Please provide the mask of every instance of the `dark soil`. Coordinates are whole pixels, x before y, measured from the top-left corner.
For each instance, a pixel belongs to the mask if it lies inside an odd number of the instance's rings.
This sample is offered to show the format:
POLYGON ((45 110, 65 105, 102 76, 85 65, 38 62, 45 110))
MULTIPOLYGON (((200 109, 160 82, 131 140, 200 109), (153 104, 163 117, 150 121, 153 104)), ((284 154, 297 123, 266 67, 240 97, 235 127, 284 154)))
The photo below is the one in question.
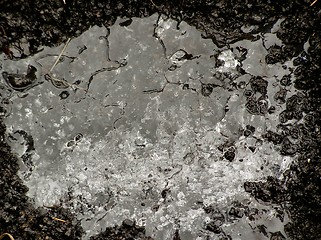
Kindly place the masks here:
POLYGON ((90 240, 112 239, 126 240, 129 239, 150 240, 153 238, 145 236, 145 231, 144 227, 137 226, 133 221, 127 219, 123 221, 122 225, 114 227, 110 227, 108 228, 103 232, 97 235, 90 238, 90 240))
MULTIPOLYGON (((242 39, 254 39, 253 33, 268 32, 277 19, 284 18, 277 36, 285 43, 283 47, 272 46, 266 59, 269 64, 285 61, 299 55, 294 62, 298 66, 295 71, 295 81, 285 77, 280 83, 285 86, 291 84, 303 92, 287 99, 281 95, 276 97, 279 101, 286 101, 286 109, 280 116, 279 132, 268 132, 263 138, 279 147, 281 155, 299 155, 299 161, 291 166, 282 182, 272 177, 265 182, 248 182, 244 184, 245 190, 264 202, 281 204, 285 207, 292 221, 286 225, 286 233, 292 239, 321 239, 321 87, 321 71, 320 67, 321 57, 321 22, 320 18, 321 0, 310 7, 312 0, 285 0, 281 1, 235 0, 231 1, 219 0, 133 0, 111 1, 87 0, 66 0, 66 5, 62 0, 30 1, 17 0, 13 1, 3 0, 0 4, 0 52, 4 52, 8 58, 15 59, 24 58, 41 50, 41 46, 55 46, 62 43, 69 37, 76 37, 93 25, 111 26, 119 15, 127 18, 148 16, 156 12, 164 13, 179 21, 183 20, 201 30, 206 38, 211 38, 216 45, 222 47, 242 39), (241 27, 245 24, 254 26, 252 32, 243 34, 241 27), (302 53, 304 43, 309 39, 310 46, 307 53, 302 53), (288 138, 296 138, 299 143, 293 144, 288 138), (287 122, 292 119, 301 120, 293 124, 287 122)), ((17 175, 18 164, 5 140, 5 126, 0 122, 0 235, 5 232, 12 234, 15 239, 80 239, 82 234, 81 226, 68 211, 58 206, 46 209, 35 209, 26 196, 27 189, 17 175)), ((144 229, 138 227, 132 222, 124 222, 122 226, 111 228, 91 239, 148 239, 144 234, 144 229)), ((264 86, 256 80, 252 87, 264 95, 264 86)), ((275 233, 271 239, 283 239, 282 233, 275 233)), ((212 225, 207 227, 218 231, 220 225, 212 225)), ((0 117, 4 115, 4 108, 0 106, 0 117)), ((177 232, 173 239, 180 239, 177 232)), ((226 154, 232 159, 234 154, 226 154)))

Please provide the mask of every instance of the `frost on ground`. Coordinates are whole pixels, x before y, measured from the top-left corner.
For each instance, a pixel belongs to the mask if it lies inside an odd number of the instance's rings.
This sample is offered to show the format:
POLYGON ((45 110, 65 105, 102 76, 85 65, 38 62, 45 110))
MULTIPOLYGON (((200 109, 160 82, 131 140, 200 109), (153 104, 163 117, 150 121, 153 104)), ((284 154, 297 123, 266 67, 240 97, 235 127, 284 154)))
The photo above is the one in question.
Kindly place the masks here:
POLYGON ((144 19, 133 19, 132 23, 119 19, 110 29, 94 26, 77 38, 71 40, 51 76, 46 76, 63 47, 47 48, 32 57, 14 62, 1 56, 1 94, 8 98, 6 123, 8 128, 8 141, 21 160, 21 176, 29 189, 28 195, 33 199, 36 206, 48 206, 61 203, 76 213, 86 232, 85 238, 129 218, 146 227, 147 234, 158 239, 171 239, 178 228, 182 239, 191 239, 229 235, 235 239, 252 239, 259 236, 263 239, 267 236, 260 226, 264 224, 270 232, 284 231, 279 206, 266 206, 259 203, 243 190, 244 182, 264 179, 271 175, 282 178, 282 174, 293 159, 279 154, 272 144, 262 140, 262 134, 275 129, 278 122, 278 115, 284 108, 282 99, 294 93, 290 87, 285 91, 279 83, 283 76, 291 76, 291 63, 269 65, 265 63, 266 49, 275 44, 282 44, 273 33, 267 33, 253 41, 243 40, 223 49, 217 48, 210 39, 203 39, 200 32, 183 22, 177 26, 177 22, 157 15, 144 19), (252 218, 241 214, 232 219, 229 213, 234 205, 243 205, 245 210, 254 211, 252 218))

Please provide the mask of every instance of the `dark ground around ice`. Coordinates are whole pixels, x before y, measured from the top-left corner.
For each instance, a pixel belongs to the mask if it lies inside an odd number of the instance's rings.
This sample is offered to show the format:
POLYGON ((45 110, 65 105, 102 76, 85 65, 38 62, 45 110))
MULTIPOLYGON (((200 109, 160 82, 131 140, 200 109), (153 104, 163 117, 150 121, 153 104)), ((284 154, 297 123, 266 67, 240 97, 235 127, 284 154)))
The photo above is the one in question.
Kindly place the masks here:
MULTIPOLYGON (((120 1, 78 0, 66 0, 66 4, 61 0, 10 1, 4 0, 0 4, 0 52, 4 52, 8 58, 17 59, 24 58, 37 52, 44 46, 56 46, 66 41, 67 37, 76 37, 93 25, 111 26, 119 15, 124 18, 149 16, 156 12, 166 14, 179 21, 185 21, 201 30, 206 38, 211 38, 217 46, 222 47, 242 39, 253 39, 253 34, 269 31, 277 19, 284 18, 277 35, 284 43, 283 47, 272 46, 266 59, 268 64, 280 63, 299 55, 294 62, 297 67, 294 73, 296 80, 280 79, 282 85, 292 84, 303 93, 286 99, 286 110, 280 114, 279 132, 269 132, 261 138, 274 143, 282 155, 298 155, 300 160, 287 171, 283 182, 271 177, 264 182, 246 182, 243 187, 257 199, 267 204, 276 203, 286 208, 292 222, 286 225, 285 230, 290 239, 321 239, 321 88, 321 72, 320 68, 321 56, 321 22, 320 18, 321 0, 310 7, 312 1, 302 0, 263 1, 251 0, 212 1, 208 0, 124 0, 120 1), (241 28, 244 24, 255 26, 250 33, 243 33, 241 28), (310 46, 307 53, 303 53, 303 45, 308 39, 310 46), (294 124, 287 123, 290 119, 302 120, 294 124), (296 138, 298 143, 294 144, 288 139, 296 138), (22 41, 27 43, 28 49, 23 48, 22 41), (13 47, 21 52, 12 51, 13 47)), ((81 239, 82 231, 80 224, 69 211, 58 206, 50 209, 35 209, 30 203, 26 195, 27 189, 17 175, 18 163, 5 140, 5 126, 1 122, 0 127, 0 234, 8 232, 16 239, 81 239), (55 217, 64 221, 58 221, 55 217)), ((109 228, 103 233, 91 238, 93 239, 149 239, 144 233, 144 228, 136 226, 134 222, 127 220, 120 226, 109 228)), ((0 116, 5 116, 6 100, 1 97, 0 116)), ((282 235, 274 234, 271 239, 283 239, 282 235)), ((178 231, 172 239, 180 239, 178 231)), ((237 217, 237 207, 233 211, 237 217)))

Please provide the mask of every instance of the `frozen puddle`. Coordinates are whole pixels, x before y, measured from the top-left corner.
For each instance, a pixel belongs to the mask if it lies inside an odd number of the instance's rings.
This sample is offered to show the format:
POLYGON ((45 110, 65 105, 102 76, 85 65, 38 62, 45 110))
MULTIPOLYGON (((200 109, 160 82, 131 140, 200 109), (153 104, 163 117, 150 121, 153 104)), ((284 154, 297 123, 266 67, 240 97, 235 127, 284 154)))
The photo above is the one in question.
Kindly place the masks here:
MULTIPOLYGON (((274 44, 281 44, 274 34, 268 33, 256 41, 242 40, 225 49, 219 49, 208 39, 203 39, 200 32, 183 22, 177 27, 177 22, 154 15, 145 19, 135 19, 131 22, 119 19, 110 29, 94 26, 77 38, 71 40, 61 59, 53 70, 51 78, 46 75, 64 46, 46 48, 35 56, 19 61, 8 60, 2 55, 1 94, 9 100, 5 106, 8 115, 5 119, 8 130, 8 140, 21 160, 21 176, 29 189, 28 195, 33 199, 36 206, 48 206, 61 203, 77 214, 86 233, 85 239, 128 218, 146 227, 146 234, 159 239, 171 239, 178 228, 182 239, 203 239, 207 236, 229 235, 236 239, 253 239, 258 236, 265 238, 256 227, 262 224, 269 226, 269 232, 283 231, 283 223, 276 216, 275 207, 260 205, 244 191, 243 185, 245 181, 261 180, 271 175, 281 177, 292 159, 280 155, 271 144, 262 140, 262 134, 274 129, 278 123, 278 115, 285 107, 275 95, 281 88, 279 80, 292 72, 280 64, 270 65, 265 64, 266 48, 274 44), (234 221, 228 220, 227 213, 235 201, 252 208, 259 208, 262 213, 259 220, 252 221, 243 216, 234 221), (208 227, 212 217, 203 208, 213 205, 223 217, 217 234, 208 227)), ((289 87, 288 96, 292 94, 289 87)))

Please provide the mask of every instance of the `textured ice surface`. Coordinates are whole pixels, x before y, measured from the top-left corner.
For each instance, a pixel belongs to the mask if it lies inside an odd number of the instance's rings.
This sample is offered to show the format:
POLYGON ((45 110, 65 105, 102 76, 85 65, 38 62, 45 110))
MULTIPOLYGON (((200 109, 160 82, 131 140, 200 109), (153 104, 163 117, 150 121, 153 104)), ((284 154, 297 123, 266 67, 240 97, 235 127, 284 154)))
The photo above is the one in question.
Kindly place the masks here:
POLYGON ((263 223, 269 227, 269 231, 283 231, 283 224, 276 216, 275 207, 260 205, 243 190, 243 182, 261 180, 270 175, 281 177, 292 159, 279 155, 272 145, 261 140, 261 135, 270 129, 275 130, 278 114, 284 108, 274 100, 274 94, 281 89, 277 80, 291 71, 280 64, 270 65, 265 64, 266 46, 282 43, 272 34, 266 34, 256 41, 242 40, 225 49, 219 49, 208 39, 203 39, 200 32, 183 22, 177 27, 177 22, 154 15, 145 19, 136 19, 127 27, 120 26, 121 18, 110 29, 94 26, 77 38, 71 40, 58 64, 53 71, 53 77, 67 81, 69 85, 61 86, 45 77, 63 47, 46 48, 35 56, 19 61, 10 61, 1 56, 2 67, 1 94, 15 104, 6 104, 10 114, 5 121, 8 127, 8 140, 21 160, 21 175, 29 189, 28 194, 37 206, 47 206, 62 203, 76 213, 86 231, 86 238, 127 218, 136 220, 138 224, 146 226, 147 234, 158 239, 171 239, 176 229, 180 229, 181 239, 204 239, 208 235, 217 236, 204 228, 210 219, 202 207, 213 205, 224 214, 235 200, 263 211, 260 220, 250 222, 244 217, 236 221, 226 221, 220 228, 235 239, 266 239, 256 227, 263 223), (276 106, 276 114, 251 114, 246 106, 247 100, 244 92, 250 88, 250 79, 254 76, 263 76, 268 83, 268 99, 261 99, 263 104, 276 106), (10 90, 3 76, 25 79, 28 66, 35 66, 37 79, 31 83, 32 88, 19 91, 10 90), (243 136, 242 131, 247 125, 255 126, 256 131, 247 137, 243 136), (235 153, 230 162, 223 156, 227 153, 235 153), (242 50, 247 49, 246 58, 242 59, 242 50), (241 65, 246 73, 240 70, 241 65))

